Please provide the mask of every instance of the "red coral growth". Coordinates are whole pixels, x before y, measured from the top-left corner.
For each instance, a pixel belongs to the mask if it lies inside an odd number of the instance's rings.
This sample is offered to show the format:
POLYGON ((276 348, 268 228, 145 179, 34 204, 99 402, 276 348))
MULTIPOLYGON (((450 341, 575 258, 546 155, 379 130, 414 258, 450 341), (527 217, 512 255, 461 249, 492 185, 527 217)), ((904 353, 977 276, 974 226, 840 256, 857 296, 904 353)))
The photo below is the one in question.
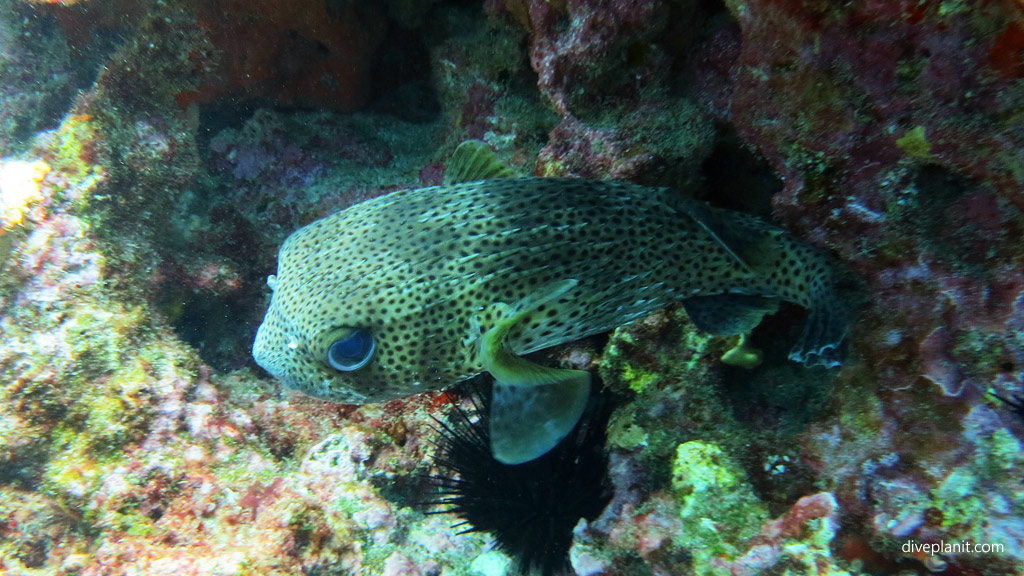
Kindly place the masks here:
POLYGON ((789 559, 805 566, 816 566, 823 560, 822 551, 806 545, 792 546, 792 541, 807 538, 812 531, 823 531, 827 534, 833 532, 838 525, 840 509, 832 493, 824 492, 803 497, 795 503, 791 509, 781 517, 767 522, 763 525, 759 535, 751 540, 748 552, 735 560, 717 558, 712 561, 716 566, 734 576, 753 576, 764 573, 789 559))
POLYGON ((798 537, 806 530, 809 522, 822 518, 831 517, 834 522, 838 519, 838 506, 833 496, 828 493, 819 493, 810 496, 806 496, 797 501, 792 508, 782 517, 765 525, 760 533, 762 537, 772 538, 777 537, 798 537))
POLYGON ((481 83, 477 82, 468 87, 467 100, 463 106, 461 112, 460 124, 468 130, 469 139, 484 139, 486 132, 492 128, 494 121, 495 103, 499 95, 495 90, 481 83))
POLYGON ((385 13, 364 3, 342 3, 314 0, 284 3, 273 0, 220 0, 201 4, 199 23, 218 52, 216 63, 194 94, 179 98, 179 103, 217 101, 226 98, 266 99, 276 105, 350 110, 362 106, 369 96, 370 84, 369 73, 375 51, 383 40, 386 29, 385 13))
MULTIPOLYGON (((1008 82, 1021 64, 1021 10, 1013 2, 995 2, 975 11, 948 14, 909 0, 876 0, 839 7, 835 5, 756 0, 732 8, 742 30, 742 46, 732 73, 734 81, 731 101, 724 107, 720 87, 704 95, 705 100, 731 120, 743 140, 754 145, 786 179, 786 191, 775 200, 788 218, 799 218, 807 204, 831 194, 866 193, 880 188, 881 170, 910 155, 897 142, 909 129, 920 125, 926 135, 928 150, 919 150, 914 160, 932 162, 991 186, 1020 207, 1024 205, 1019 192, 1024 182, 1015 166, 1024 138, 1017 122, 1004 122, 1006 102, 1000 103, 1000 94, 1013 88, 1008 82), (1005 80, 997 80, 985 69, 986 63, 1002 73, 1005 80), (1005 30, 996 38, 986 31, 1005 30)), ((713 35, 702 52, 712 50, 713 35)))
POLYGON ((283 477, 277 477, 270 485, 266 486, 259 482, 256 482, 248 488, 243 496, 239 499, 238 504, 241 508, 250 510, 254 522, 257 519, 260 506, 270 502, 277 498, 285 481, 283 477))
POLYGON ((579 0, 553 2, 546 0, 507 0, 488 2, 488 9, 493 13, 506 12, 532 32, 530 55, 531 65, 538 75, 538 86, 563 116, 580 100, 598 94, 609 96, 611 92, 622 88, 622 82, 632 78, 638 85, 647 85, 661 74, 654 72, 665 67, 666 62, 655 53, 649 53, 641 47, 667 26, 668 19, 664 17, 665 6, 659 0, 618 0, 596 3, 579 0))
POLYGON ((540 153, 538 159, 538 172, 543 176, 573 176, 598 179, 603 178, 624 179, 635 178, 651 165, 653 160, 652 156, 630 154, 632 136, 611 128, 595 128, 587 125, 571 115, 567 115, 551 133, 550 142, 540 153))
POLYGON ((1024 22, 1018 21, 1010 24, 996 39, 988 58, 988 64, 1008 79, 1018 79, 1024 77, 1024 22))
MULTIPOLYGON (((358 108, 368 100, 370 89, 370 73, 374 55, 386 34, 386 10, 371 3, 340 3, 327 0, 303 0, 287 3, 270 0, 217 0, 199 3, 194 26, 201 30, 213 47, 197 47, 191 54, 192 63, 205 70, 198 88, 178 93, 175 98, 182 109, 194 102, 210 103, 230 98, 260 100, 276 105, 350 110, 358 108)), ((55 15, 71 45, 80 48, 93 44, 93 39, 112 30, 130 29, 145 18, 146 5, 128 0, 111 0, 74 5, 70 2, 51 2, 39 6, 55 15)), ((167 40, 155 35, 148 39, 154 48, 167 40)))

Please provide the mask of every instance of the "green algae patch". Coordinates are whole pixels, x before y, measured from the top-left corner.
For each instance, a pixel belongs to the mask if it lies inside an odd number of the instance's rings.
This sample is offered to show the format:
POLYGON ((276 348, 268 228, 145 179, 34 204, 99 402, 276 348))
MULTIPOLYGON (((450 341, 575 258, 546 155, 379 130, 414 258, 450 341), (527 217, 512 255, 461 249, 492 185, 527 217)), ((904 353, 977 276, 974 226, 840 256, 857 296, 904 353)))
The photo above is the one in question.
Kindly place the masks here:
POLYGON ((125 370, 121 365, 122 355, 133 337, 145 321, 146 311, 142 308, 99 298, 95 303, 82 303, 73 315, 63 325, 66 332, 66 339, 77 365, 76 371, 87 378, 91 379, 114 370, 125 370))
POLYGON ((943 527, 979 525, 984 522, 988 515, 989 506, 979 495, 980 479, 968 470, 958 469, 950 473, 940 485, 932 491, 932 499, 937 508, 942 511, 942 523, 943 527))
POLYGON ((636 425, 633 420, 635 415, 631 412, 621 411, 616 411, 610 420, 608 431, 609 445, 627 450, 631 450, 638 447, 648 446, 649 438, 648 434, 643 427, 636 425))
POLYGON ((919 125, 908 131, 903 137, 897 139, 896 144, 899 148, 912 157, 921 160, 928 160, 932 159, 931 146, 926 136, 926 131, 923 126, 919 125))
POLYGON ((672 473, 672 487, 684 529, 674 537, 675 544, 689 550, 694 557, 694 565, 698 574, 715 574, 710 561, 715 557, 734 558, 746 551, 745 541, 759 532, 761 526, 768 517, 768 512, 755 495, 743 469, 718 446, 698 441, 692 441, 678 445, 672 473))
POLYGON ((538 162, 537 173, 539 177, 548 178, 564 177, 570 170, 569 165, 562 161, 555 159, 548 159, 543 162, 538 162))
POLYGON ((67 504, 66 499, 74 501, 83 501, 99 489, 103 476, 103 465, 92 450, 92 445, 88 436, 78 432, 63 422, 52 433, 51 456, 43 475, 43 484, 49 493, 55 494, 63 503, 67 504))
POLYGON ((128 361, 108 378, 103 386, 88 391, 82 402, 74 410, 85 414, 85 424, 82 430, 96 453, 119 452, 126 444, 141 441, 147 433, 152 414, 149 363, 138 355, 128 361))
POLYGON ((840 425, 844 439, 852 440, 871 439, 885 426, 885 417, 881 400, 874 394, 865 393, 869 388, 859 388, 854 385, 840 387, 837 392, 837 397, 843 409, 840 415, 840 425))
POLYGON ((626 363, 623 368, 622 377, 624 381, 628 383, 630 389, 639 394, 644 392, 650 385, 656 383, 659 379, 657 374, 647 371, 630 363, 626 363))
POLYGON ((725 340, 698 332, 681 308, 658 312, 647 318, 614 331, 602 355, 600 374, 606 386, 630 399, 617 408, 611 418, 608 430, 608 445, 623 450, 641 450, 634 457, 657 475, 659 482, 668 482, 678 446, 682 443, 700 437, 734 453, 750 442, 750 433, 737 423, 718 386, 721 382, 719 356, 725 340))
POLYGON ((52 157, 49 162, 56 170, 64 174, 71 180, 81 180, 90 174, 102 170, 96 163, 102 155, 107 154, 107 144, 101 136, 102 130, 97 120, 90 113, 68 114, 57 129, 47 136, 52 140, 44 143, 52 157))
POLYGON ((996 429, 988 440, 989 465, 993 472, 1008 471, 1012 470, 1020 464, 1023 458, 1021 442, 1010 432, 1005 428, 996 429))

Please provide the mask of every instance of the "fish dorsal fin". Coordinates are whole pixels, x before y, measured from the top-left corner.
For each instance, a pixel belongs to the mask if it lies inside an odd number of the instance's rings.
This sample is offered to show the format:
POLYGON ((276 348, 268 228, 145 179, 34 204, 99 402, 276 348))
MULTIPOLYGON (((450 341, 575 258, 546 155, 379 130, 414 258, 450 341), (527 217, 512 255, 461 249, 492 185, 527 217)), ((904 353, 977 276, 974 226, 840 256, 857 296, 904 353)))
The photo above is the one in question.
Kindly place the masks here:
POLYGON ((491 449, 496 460, 506 464, 518 464, 538 458, 549 451, 573 429, 583 412, 590 392, 590 375, 587 371, 553 368, 539 365, 520 357, 511 351, 507 343, 507 334, 516 323, 536 308, 561 296, 578 284, 577 280, 568 280, 544 286, 516 304, 505 307, 503 316, 478 339, 478 356, 485 369, 495 378, 490 418, 491 449))
POLYGON ((497 158, 493 151, 483 141, 475 140, 467 140, 459 145, 446 167, 444 177, 444 185, 454 184, 501 178, 511 178, 516 175, 497 158))

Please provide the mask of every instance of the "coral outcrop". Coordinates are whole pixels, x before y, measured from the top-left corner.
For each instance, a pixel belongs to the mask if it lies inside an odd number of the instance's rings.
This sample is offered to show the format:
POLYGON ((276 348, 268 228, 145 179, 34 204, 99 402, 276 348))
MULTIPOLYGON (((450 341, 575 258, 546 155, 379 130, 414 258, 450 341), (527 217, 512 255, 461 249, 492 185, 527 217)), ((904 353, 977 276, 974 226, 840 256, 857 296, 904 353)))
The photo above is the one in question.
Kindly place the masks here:
POLYGON ((648 0, 491 0, 484 5, 436 0, 298 3, 83 0, 72 2, 0 1, 0 573, 16 575, 221 574, 510 575, 512 563, 481 534, 456 535, 451 516, 426 514, 439 419, 465 400, 458 389, 361 407, 327 404, 287 392, 252 365, 248 347, 265 306, 277 248, 290 231, 323 215, 395 189, 440 183, 447 155, 465 138, 484 139, 517 174, 621 179, 662 186, 771 219, 830 254, 852 319, 849 360, 839 370, 805 369, 784 358, 800 330, 801 310, 784 307, 746 339, 763 353, 763 364, 748 370, 719 361, 737 343, 699 333, 680 308, 664 310, 613 332, 544 352, 540 361, 598 371, 615 402, 607 437, 612 500, 601 516, 575 526, 570 558, 576 574, 1024 574, 1021 410, 1003 401, 1024 395, 1024 47, 1024 12, 1019 2, 729 0, 723 4, 648 0))

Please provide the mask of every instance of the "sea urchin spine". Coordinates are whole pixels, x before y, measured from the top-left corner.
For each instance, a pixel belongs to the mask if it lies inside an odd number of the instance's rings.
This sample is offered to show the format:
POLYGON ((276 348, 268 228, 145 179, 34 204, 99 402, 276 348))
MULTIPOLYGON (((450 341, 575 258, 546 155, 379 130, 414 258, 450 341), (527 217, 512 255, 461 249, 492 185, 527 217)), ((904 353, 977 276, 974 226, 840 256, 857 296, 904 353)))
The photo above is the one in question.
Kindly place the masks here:
POLYGON ((459 408, 448 423, 440 422, 441 434, 436 462, 441 473, 434 478, 441 497, 433 503, 442 507, 433 513, 451 512, 463 520, 454 526, 466 528, 459 533, 488 532, 493 535, 497 547, 517 560, 520 573, 552 576, 571 572, 568 555, 572 542, 573 530, 581 518, 591 521, 597 518, 611 499, 612 489, 607 473, 606 428, 612 405, 605 394, 594 394, 583 416, 571 433, 552 450, 537 459, 519 465, 506 465, 494 459, 490 450, 488 419, 489 400, 479 390, 470 394, 475 408, 470 414, 459 408))

